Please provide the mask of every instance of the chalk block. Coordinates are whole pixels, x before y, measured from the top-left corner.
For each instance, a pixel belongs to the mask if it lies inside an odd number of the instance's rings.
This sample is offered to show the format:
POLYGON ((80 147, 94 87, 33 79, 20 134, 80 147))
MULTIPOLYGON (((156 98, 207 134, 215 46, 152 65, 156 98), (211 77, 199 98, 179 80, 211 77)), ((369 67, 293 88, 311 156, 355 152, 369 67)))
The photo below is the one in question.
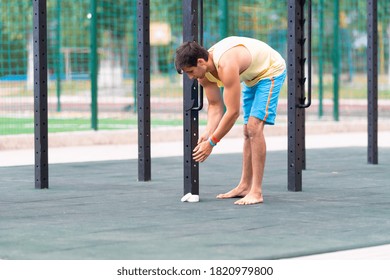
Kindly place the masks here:
POLYGON ((181 202, 199 202, 199 195, 194 195, 190 193, 188 193, 181 198, 181 202))

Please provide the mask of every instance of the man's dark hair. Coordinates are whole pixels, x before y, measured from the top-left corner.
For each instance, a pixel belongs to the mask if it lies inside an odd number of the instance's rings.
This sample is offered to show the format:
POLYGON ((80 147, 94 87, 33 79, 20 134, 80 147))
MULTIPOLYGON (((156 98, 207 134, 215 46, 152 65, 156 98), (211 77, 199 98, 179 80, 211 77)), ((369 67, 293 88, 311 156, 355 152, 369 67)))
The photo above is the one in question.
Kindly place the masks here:
POLYGON ((183 73, 182 69, 185 67, 192 67, 197 65, 197 60, 200 58, 205 59, 205 61, 208 61, 208 51, 203 47, 193 40, 192 42, 185 42, 176 50, 175 65, 176 69, 179 74, 183 73))

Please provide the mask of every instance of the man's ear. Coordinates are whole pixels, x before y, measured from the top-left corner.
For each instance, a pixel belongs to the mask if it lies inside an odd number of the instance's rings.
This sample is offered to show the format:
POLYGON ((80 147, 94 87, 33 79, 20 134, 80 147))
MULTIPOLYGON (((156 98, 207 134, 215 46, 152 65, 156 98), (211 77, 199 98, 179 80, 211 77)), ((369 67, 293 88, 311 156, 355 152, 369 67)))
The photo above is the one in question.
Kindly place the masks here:
POLYGON ((206 64, 206 61, 202 58, 198 58, 197 60, 197 64, 198 66, 202 66, 202 65, 206 64))

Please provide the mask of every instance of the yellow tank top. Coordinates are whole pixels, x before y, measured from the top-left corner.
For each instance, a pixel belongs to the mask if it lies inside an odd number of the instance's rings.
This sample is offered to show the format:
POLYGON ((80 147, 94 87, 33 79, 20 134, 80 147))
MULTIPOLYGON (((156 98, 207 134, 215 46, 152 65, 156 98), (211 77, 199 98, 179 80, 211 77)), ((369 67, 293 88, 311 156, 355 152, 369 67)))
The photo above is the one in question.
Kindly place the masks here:
MULTIPOLYGON (((262 79, 274 77, 283 73, 286 68, 285 61, 278 52, 265 43, 261 41, 252 38, 232 36, 233 37, 228 37, 220 41, 211 47, 208 51, 213 53, 213 59, 216 69, 218 69, 219 60, 225 52, 234 47, 239 46, 243 46, 247 48, 251 54, 252 58, 252 61, 250 65, 245 71, 240 74, 240 80, 244 82, 249 87, 253 86, 262 79)), ((207 72, 206 76, 209 81, 217 83, 218 87, 223 87, 223 83, 209 72, 207 72)))

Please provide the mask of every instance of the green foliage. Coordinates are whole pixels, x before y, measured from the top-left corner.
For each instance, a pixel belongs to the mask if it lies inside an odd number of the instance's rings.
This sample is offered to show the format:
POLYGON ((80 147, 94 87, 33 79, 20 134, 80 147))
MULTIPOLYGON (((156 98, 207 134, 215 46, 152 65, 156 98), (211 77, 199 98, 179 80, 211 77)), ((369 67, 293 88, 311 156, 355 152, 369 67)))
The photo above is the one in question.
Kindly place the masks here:
MULTIPOLYGON (((211 0, 204 2, 204 42, 207 47, 222 38, 223 18, 227 20, 227 35, 240 35, 256 37, 269 42, 278 50, 284 54, 286 44, 287 10, 285 1, 248 0, 244 1, 211 0), (222 7, 225 2, 227 6, 227 14, 223 15, 222 7)), ((32 1, 7 1, 3 0, 0 4, 0 76, 7 74, 25 74, 26 68, 26 50, 27 42, 32 31, 32 1)), ((90 21, 88 17, 91 0, 47 0, 48 15, 49 57, 49 64, 55 64, 60 58, 56 58, 55 53, 58 44, 65 48, 89 49, 90 35, 90 21)), ((129 62, 134 63, 136 59, 131 55, 135 52, 136 14, 137 0, 96 0, 97 6, 99 46, 116 48, 123 58, 128 57, 129 62)), ((353 48, 354 41, 359 41, 366 31, 366 1, 346 0, 340 2, 340 24, 347 27, 351 40, 343 42, 353 48)), ((173 38, 172 45, 167 47, 175 48, 181 42, 182 34, 182 0, 169 1, 151 0, 151 21, 161 21, 168 22, 171 28, 173 38)), ((322 1, 325 24, 326 47, 324 57, 330 57, 332 50, 334 10, 334 1, 322 1)), ((390 1, 378 0, 378 17, 384 39, 383 44, 388 45, 386 31, 390 24, 390 1)), ((318 24, 319 0, 314 0, 312 9, 314 21, 313 38, 313 53, 316 53, 318 24)), ((167 49, 163 54, 159 51, 160 56, 159 61, 172 61, 172 52, 167 49)), ((82 68, 86 70, 88 62, 82 60, 78 63, 85 64, 82 68)), ((131 66, 126 72, 133 71, 131 66)), ((122 62, 123 65, 131 65, 122 62)), ((166 69, 167 65, 161 69, 166 69)), ((341 47, 348 48, 346 45, 341 47)))
MULTIPOLYGON (((90 64, 91 26, 90 13, 91 1, 96 1, 98 60, 109 72, 103 75, 109 82, 122 75, 123 80, 118 88, 106 86, 99 88, 99 97, 112 97, 128 98, 136 93, 137 53, 137 28, 144 28, 137 26, 137 0, 47 0, 48 50, 48 61, 50 77, 49 88, 49 97, 79 98, 83 104, 90 104, 90 64), (109 71, 113 66, 121 68, 119 72, 109 71)), ((364 98, 366 93, 366 75, 367 9, 365 0, 312 0, 313 17, 312 42, 314 89, 318 80, 319 67, 323 70, 325 97, 332 98, 332 74, 335 68, 334 53, 338 49, 341 73, 340 94, 341 98, 364 98), (339 22, 340 42, 334 42, 334 25, 336 21, 335 3, 340 4, 339 22), (322 30, 319 23, 321 11, 324 21, 322 30), (320 67, 319 58, 324 59, 320 67)), ((204 1, 204 44, 207 48, 225 36, 236 35, 255 37, 269 43, 287 59, 287 1, 247 0, 236 1, 222 0, 204 1)), ((32 88, 27 88, 25 78, 29 66, 28 49, 33 29, 33 12, 31 0, 0 0, 0 98, 9 98, 15 100, 12 109, 5 108, 10 101, 4 102, 0 100, 0 114, 19 113, 23 117, 32 113, 31 108, 24 100, 31 96, 32 88), (8 82, 9 76, 20 80, 8 82), (24 99, 19 108, 17 98, 24 99)), ((150 21, 168 23, 171 30, 172 40, 170 44, 163 46, 153 46, 150 57, 152 64, 152 97, 165 100, 158 105, 163 106, 182 96, 180 78, 173 67, 174 51, 182 43, 182 0, 150 0, 150 21)), ((388 79, 390 48, 390 0, 378 0, 378 35, 379 43, 378 56, 379 64, 380 98, 389 98, 388 79)), ((76 120, 68 122, 69 116, 64 117, 63 126, 81 129, 90 129, 88 111, 79 112, 78 106, 64 102, 64 115, 69 112, 83 115, 82 125, 78 125, 76 120)), ((25 127, 23 123, 10 119, 0 118, 4 120, 0 127, 7 127, 7 122, 11 122, 20 127, 25 127)), ((102 130, 108 127, 103 120, 100 124, 102 130)), ((30 124, 31 118, 25 121, 30 124)), ((114 101, 106 101, 115 105, 114 101)))
POLYGON ((5 1, 0 1, 0 77, 4 75, 13 75, 26 73, 26 43, 28 36, 26 33, 26 29, 32 27, 32 13, 26 13, 31 10, 32 5, 30 1, 21 1, 21 3, 16 4, 15 2, 5 1))

